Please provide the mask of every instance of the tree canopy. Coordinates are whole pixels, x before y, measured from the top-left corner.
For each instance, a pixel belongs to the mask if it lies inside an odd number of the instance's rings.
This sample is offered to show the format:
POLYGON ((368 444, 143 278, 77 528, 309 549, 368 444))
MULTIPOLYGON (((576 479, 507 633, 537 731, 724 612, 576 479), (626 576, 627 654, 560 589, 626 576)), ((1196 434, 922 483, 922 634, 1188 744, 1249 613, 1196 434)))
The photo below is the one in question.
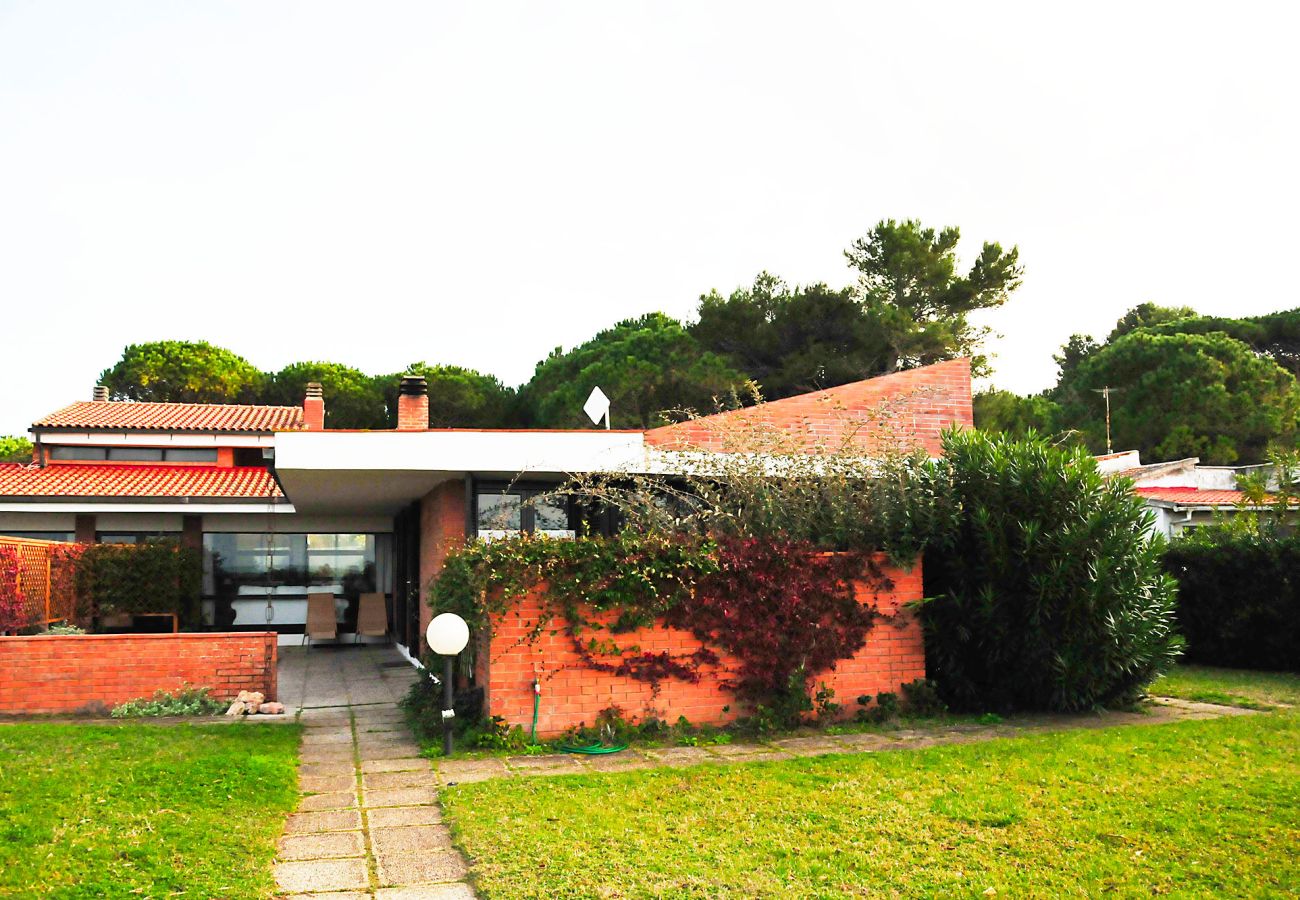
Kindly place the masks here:
POLYGON ((970 355, 975 374, 988 374, 988 361, 977 350, 990 329, 972 324, 969 313, 1003 305, 1021 283, 1023 272, 1016 246, 1005 252, 998 243, 986 242, 967 273, 959 274, 956 253, 961 231, 956 227, 926 228, 917 220, 883 220, 845 251, 845 256, 858 273, 858 294, 867 316, 887 348, 882 371, 888 372, 970 355))
POLYGON ((31 463, 33 456, 33 446, 31 441, 23 436, 0 436, 0 463, 31 463))
POLYGON ((1045 395, 1021 396, 1009 391, 990 389, 973 394, 973 414, 975 427, 982 431, 1022 438, 1032 432, 1041 435, 1049 435, 1059 431, 1059 406, 1045 395))
POLYGON ((765 398, 777 399, 871 377, 883 371, 887 349, 879 331, 873 327, 850 288, 835 290, 822 283, 792 289, 773 274, 761 273, 750 288, 739 288, 725 298, 715 291, 701 297, 697 321, 688 329, 701 346, 723 357, 737 369, 761 385, 765 398))
POLYGON ((410 364, 402 372, 378 378, 388 421, 395 424, 400 381, 403 374, 419 374, 425 376, 428 387, 430 428, 500 428, 517 424, 516 396, 513 390, 502 385, 497 378, 463 367, 447 365, 432 365, 422 361, 410 364))
POLYGON ((1198 455, 1207 465, 1262 460, 1270 441, 1294 438, 1299 395, 1295 378, 1268 357, 1257 354, 1241 342, 1219 331, 1206 334, 1160 334, 1138 329, 1109 343, 1080 362, 1071 379, 1059 391, 1063 420, 1081 429, 1094 451, 1105 447, 1103 399, 1096 392, 1107 386, 1119 390, 1111 395, 1112 442, 1116 448, 1141 450, 1148 459, 1171 459, 1198 455))
POLYGON ((266 376, 248 361, 230 351, 203 341, 159 341, 126 346, 120 361, 100 374, 99 383, 107 387, 113 399, 162 402, 218 403, 253 403, 259 401, 267 380, 266 376))
POLYGON ((558 348, 538 364, 533 378, 521 391, 521 398, 533 425, 548 427, 590 427, 582 407, 593 387, 599 386, 612 401, 612 426, 623 428, 650 427, 669 421, 664 414, 679 409, 711 410, 716 399, 744 386, 747 378, 718 355, 703 348, 680 322, 660 312, 622 321, 569 351, 558 348))
POLYGON ((349 366, 327 362, 297 362, 268 377, 261 401, 273 405, 300 405, 305 395, 307 383, 314 382, 321 384, 325 407, 325 424, 327 428, 358 429, 381 429, 391 426, 381 385, 377 379, 349 366))

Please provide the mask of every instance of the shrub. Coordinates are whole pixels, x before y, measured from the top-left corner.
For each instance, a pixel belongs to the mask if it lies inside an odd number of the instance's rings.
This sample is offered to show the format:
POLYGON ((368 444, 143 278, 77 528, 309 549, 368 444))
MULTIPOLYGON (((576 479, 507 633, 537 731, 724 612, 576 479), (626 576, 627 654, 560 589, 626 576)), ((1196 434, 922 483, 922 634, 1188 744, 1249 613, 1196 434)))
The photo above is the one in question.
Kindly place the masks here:
POLYGON ((167 539, 137 545, 100 544, 83 546, 75 563, 74 579, 80 616, 142 613, 176 613, 185 627, 198 625, 201 578, 201 561, 197 551, 167 539))
POLYGON ((939 477, 947 479, 959 512, 925 559, 926 593, 932 598, 922 605, 929 670, 945 700, 962 709, 1019 708, 1073 711, 1136 700, 1148 683, 1172 664, 1182 645, 1173 628, 1175 584, 1160 568, 1161 543, 1147 539, 1151 516, 1125 479, 1107 480, 1098 473, 1094 460, 1080 449, 1064 450, 1034 436, 1021 441, 974 431, 945 434, 945 458, 934 463, 939 477))
POLYGON ((16 632, 29 624, 29 618, 25 600, 19 586, 20 561, 18 551, 12 546, 0 545, 0 634, 16 632))
POLYGON ((1187 642, 1187 657, 1193 661, 1210 665, 1300 671, 1300 536, 1284 535, 1272 529, 1236 531, 1228 528, 1200 528, 1169 546, 1164 555, 1164 567, 1179 583, 1177 623, 1187 642))
POLYGON ((226 702, 210 697, 208 688, 184 686, 174 693, 159 690, 150 698, 141 698, 127 701, 113 708, 110 715, 115 718, 180 716, 209 716, 221 713, 229 706, 226 702))

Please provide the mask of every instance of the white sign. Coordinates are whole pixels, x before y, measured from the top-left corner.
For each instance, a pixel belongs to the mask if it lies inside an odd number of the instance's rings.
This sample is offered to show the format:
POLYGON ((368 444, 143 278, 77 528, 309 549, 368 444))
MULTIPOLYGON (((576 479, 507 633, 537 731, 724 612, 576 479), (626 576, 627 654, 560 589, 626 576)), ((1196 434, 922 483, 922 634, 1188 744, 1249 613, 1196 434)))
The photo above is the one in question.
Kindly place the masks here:
POLYGON ((597 425, 604 419, 606 430, 610 428, 609 414, 610 408, 610 400, 597 385, 592 391, 584 405, 583 410, 592 422, 597 425))

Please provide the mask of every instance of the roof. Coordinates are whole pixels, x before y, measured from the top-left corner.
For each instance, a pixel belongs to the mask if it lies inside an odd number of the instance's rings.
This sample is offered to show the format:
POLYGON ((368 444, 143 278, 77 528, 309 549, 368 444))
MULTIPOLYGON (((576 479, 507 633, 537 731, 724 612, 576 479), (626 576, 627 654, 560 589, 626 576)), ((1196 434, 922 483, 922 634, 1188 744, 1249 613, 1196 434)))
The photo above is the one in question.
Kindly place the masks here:
POLYGON ((1145 499, 1173 503, 1186 506, 1233 506, 1245 502, 1245 493, 1238 490, 1211 490, 1192 487, 1137 487, 1134 492, 1145 499))
POLYGON ((304 427, 302 407, 117 401, 84 401, 71 404, 33 423, 33 429, 134 431, 158 431, 268 433, 277 431, 300 430, 304 427))
POLYGON ((1165 462, 1145 464, 1120 470, 1110 473, 1110 477, 1125 477, 1140 482, 1141 479, 1194 471, 1199 461, 1197 457, 1183 459, 1165 462))
POLYGON ((190 498, 224 500, 280 500, 283 496, 270 471, 260 467, 239 467, 89 464, 39 466, 18 464, 0 464, 0 498, 140 498, 161 499, 190 498))
POLYGON ((889 449, 911 450, 919 447, 932 455, 941 454, 941 432, 950 427, 973 427, 970 360, 963 358, 908 370, 648 430, 645 435, 646 444, 666 450, 703 450, 707 451, 750 450, 748 435, 755 432, 772 436, 776 445, 802 446, 803 450, 836 449, 844 442, 867 452, 889 449), (738 443, 734 436, 743 435, 738 443))

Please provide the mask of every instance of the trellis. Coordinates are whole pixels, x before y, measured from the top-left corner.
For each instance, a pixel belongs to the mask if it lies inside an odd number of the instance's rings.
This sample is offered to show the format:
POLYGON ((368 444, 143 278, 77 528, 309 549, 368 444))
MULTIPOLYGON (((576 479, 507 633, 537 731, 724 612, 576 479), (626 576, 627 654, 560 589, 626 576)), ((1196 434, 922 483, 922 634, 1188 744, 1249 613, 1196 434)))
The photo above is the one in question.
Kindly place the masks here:
MULTIPOLYGON (((17 565, 14 582, 15 593, 21 602, 27 625, 44 625, 61 621, 72 621, 76 616, 76 598, 69 584, 61 591, 54 590, 56 559, 59 549, 68 545, 58 542, 0 536, 0 552, 12 553, 17 565)), ((66 584, 71 579, 62 579, 66 584)))

